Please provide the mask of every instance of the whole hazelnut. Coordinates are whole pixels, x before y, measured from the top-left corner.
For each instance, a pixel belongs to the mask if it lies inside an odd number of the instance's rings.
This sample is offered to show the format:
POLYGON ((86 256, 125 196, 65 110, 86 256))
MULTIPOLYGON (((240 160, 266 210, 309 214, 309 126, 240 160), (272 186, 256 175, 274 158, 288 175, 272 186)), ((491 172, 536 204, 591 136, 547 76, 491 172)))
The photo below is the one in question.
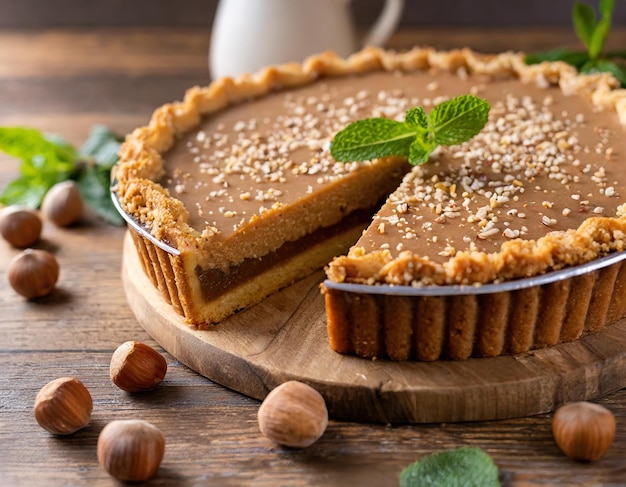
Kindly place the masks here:
POLYGON ((259 428, 262 434, 269 439, 279 444, 292 447, 305 447, 309 446, 319 439, 325 431, 328 423, 328 414, 326 404, 321 394, 308 385, 298 381, 290 381, 282 384, 271 391, 266 397, 259 408, 258 415, 259 428))
POLYGON ((100 433, 97 444, 97 457, 100 464, 109 474, 118 480, 136 482, 145 481, 153 477, 160 465, 164 455, 165 441, 163 434, 157 427, 148 422, 141 420, 116 420, 107 424, 100 433))
POLYGON ((5 240, 15 247, 20 248, 29 247, 39 240, 42 230, 42 222, 38 215, 30 209, 18 206, 8 206, 1 211, 0 218, 0 233, 5 240))
POLYGON ((61 377, 50 382, 41 389, 35 398, 34 411, 35 417, 39 425, 51 433, 58 435, 68 435, 88 425, 90 421, 93 405, 91 396, 84 384, 74 377, 61 377))
POLYGON ((110 363, 110 376, 113 383, 121 389, 128 392, 140 392, 153 389, 162 381, 166 374, 167 370, 167 364, 165 358, 154 349, 148 345, 137 341, 127 341, 119 346, 112 355, 110 363))
POLYGON ((83 199, 77 185, 74 181, 68 180, 56 184, 49 189, 44 198, 41 207, 42 213, 51 221, 59 226, 67 226, 75 222, 80 218, 83 208, 83 199))
POLYGON ((598 460, 607 452, 615 437, 616 427, 614 415, 603 406, 589 402, 581 401, 566 404, 558 409, 553 416, 552 424, 553 436, 558 446, 565 455, 575 460, 591 461, 598 460))
POLYGON ((43 250, 26 249, 12 259, 8 267, 8 278, 11 285, 16 292, 28 299, 32 299, 45 296, 51 293, 55 286, 59 276, 59 266, 57 260, 50 252, 43 250))

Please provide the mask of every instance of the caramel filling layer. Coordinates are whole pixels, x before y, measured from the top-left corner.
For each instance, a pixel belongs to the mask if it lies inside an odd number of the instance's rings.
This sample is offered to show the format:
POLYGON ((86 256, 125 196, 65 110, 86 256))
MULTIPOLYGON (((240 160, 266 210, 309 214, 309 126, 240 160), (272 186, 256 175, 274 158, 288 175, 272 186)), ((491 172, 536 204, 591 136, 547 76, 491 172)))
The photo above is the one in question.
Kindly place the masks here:
MULTIPOLYGON (((201 284, 204 300, 209 301, 214 300, 246 281, 261 274, 267 270, 279 266, 293 257, 307 251, 315 246, 356 228, 364 229, 370 221, 372 215, 381 202, 375 208, 357 210, 351 213, 338 223, 327 227, 323 227, 312 233, 298 240, 285 242, 280 248, 259 258, 247 258, 237 266, 232 266, 225 271, 220 269, 203 269, 199 266, 196 267, 196 273, 201 284)), ((328 255, 324 262, 317 263, 316 267, 321 267, 334 255, 328 255)), ((347 247, 343 249, 332 249, 338 252, 347 251, 347 247)))

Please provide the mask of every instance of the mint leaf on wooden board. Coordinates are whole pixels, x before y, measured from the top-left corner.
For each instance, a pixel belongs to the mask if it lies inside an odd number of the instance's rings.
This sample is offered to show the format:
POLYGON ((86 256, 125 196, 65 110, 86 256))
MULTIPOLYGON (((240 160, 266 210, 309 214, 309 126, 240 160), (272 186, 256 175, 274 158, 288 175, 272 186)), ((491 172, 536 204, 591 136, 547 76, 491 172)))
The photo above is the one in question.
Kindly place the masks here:
POLYGON ((420 106, 407 111, 404 122, 381 118, 364 119, 352 123, 335 135, 330 148, 331 155, 339 162, 349 162, 369 160, 389 156, 397 156, 406 157, 411 165, 422 164, 428 161, 429 156, 437 146, 459 144, 468 140, 480 132, 487 122, 490 106, 488 102, 473 95, 462 95, 437 105, 429 115, 420 106))
POLYGON ((10 182, 4 189, 0 197, 0 203, 7 205, 13 205, 24 206, 30 208, 38 208, 50 186, 42 182, 30 179, 26 177, 21 177, 10 182))
POLYGON ((118 153, 122 139, 112 132, 105 125, 94 125, 91 130, 89 135, 79 150, 80 156, 84 158, 93 158, 97 165, 111 169, 118 159, 118 153))
POLYGON ((85 201, 103 220, 115 225, 121 225, 125 222, 114 206, 111 197, 110 188, 111 180, 110 171, 117 161, 122 139, 103 125, 94 125, 89 135, 79 150, 80 155, 83 159, 84 167, 77 179, 78 184, 85 201))
POLYGON ((0 127, 0 147, 2 151, 29 164, 39 166, 46 163, 52 164, 57 163, 71 166, 72 161, 76 153, 66 142, 56 136, 51 136, 47 137, 36 129, 20 127, 0 127))
POLYGON ((600 56, 602 52, 611 27, 610 19, 603 18, 596 26, 592 34, 588 48, 590 59, 596 59, 600 56))
POLYGON ((104 126, 96 125, 79 151, 57 135, 44 134, 35 129, 18 127, 0 127, 0 150, 11 156, 21 159, 20 169, 20 177, 10 182, 0 194, 0 203, 7 205, 19 205, 35 208, 39 207, 46 193, 54 184, 69 179, 76 180, 86 203, 101 217, 107 222, 121 226, 125 222, 114 208, 110 194, 110 172, 117 159, 121 139, 104 126))
POLYGON ((76 151, 60 138, 48 137, 34 129, 19 127, 0 127, 0 150, 11 156, 21 159, 20 170, 21 177, 10 183, 0 195, 0 204, 18 204, 34 208, 39 207, 44 196, 48 189, 58 182, 69 178, 74 168, 73 160, 76 156, 76 151))
POLYGON ((93 166, 88 166, 81 173, 77 180, 78 185, 85 202, 95 213, 105 221, 114 225, 123 225, 125 222, 113 204, 111 197, 110 186, 110 171, 101 169, 93 166))
POLYGON ((489 455, 479 448, 473 447, 463 447, 455 449, 436 453, 427 456, 407 467, 400 473, 399 487, 500 487, 500 483, 498 473, 498 469, 489 455))

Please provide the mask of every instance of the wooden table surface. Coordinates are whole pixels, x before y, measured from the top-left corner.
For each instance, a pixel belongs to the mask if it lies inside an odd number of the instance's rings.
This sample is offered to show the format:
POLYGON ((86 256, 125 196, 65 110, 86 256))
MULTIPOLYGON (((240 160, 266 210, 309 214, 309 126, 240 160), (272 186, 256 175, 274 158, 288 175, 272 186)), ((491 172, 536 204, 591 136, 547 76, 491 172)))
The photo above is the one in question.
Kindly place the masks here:
MULTIPOLYGON (((88 215, 77 226, 61 230, 46 222, 40 247, 54 251, 61 265, 60 281, 54 295, 37 302, 27 302, 15 294, 6 281, 7 263, 18 252, 2 240, 0 249, 0 486, 111 486, 117 484, 97 463, 95 450, 98 434, 107 422, 116 419, 140 418, 153 422, 163 430, 167 443, 163 465, 149 485, 299 486, 312 485, 397 485, 400 469, 427 454, 470 444, 485 449, 499 466, 504 485, 626 485, 626 389, 597 400, 616 414, 618 435, 606 456, 592 464, 577 463, 562 455, 551 438, 551 414, 494 422, 394 426, 332 421, 321 440, 306 450, 281 449, 259 434, 256 417, 259 402, 226 389, 194 373, 161 349, 136 321, 126 301, 120 274, 124 229, 109 226, 88 215), (49 379, 73 374, 85 383, 93 395, 94 409, 91 426, 69 437, 53 437, 36 424, 31 407, 38 391, 49 379), (150 393, 132 396, 114 387, 107 372, 112 351, 125 340, 141 340, 159 349, 168 360, 168 373, 161 387, 150 393)), ((207 64, 208 32, 195 29, 132 29, 121 30, 53 31, 0 31, 0 125, 30 126, 58 134, 79 145, 94 123, 103 123, 121 134, 146 122, 154 107, 180 98, 187 87, 209 82, 207 64)), ((516 30, 448 29, 431 28, 397 33, 390 44, 398 49, 421 43, 443 48, 470 46, 482 51, 529 50, 577 44, 572 32, 549 29, 516 30)), ((18 162, 0 154, 0 188, 17 176, 18 162)), ((626 31, 613 33, 609 43, 618 46, 626 45, 626 31)))

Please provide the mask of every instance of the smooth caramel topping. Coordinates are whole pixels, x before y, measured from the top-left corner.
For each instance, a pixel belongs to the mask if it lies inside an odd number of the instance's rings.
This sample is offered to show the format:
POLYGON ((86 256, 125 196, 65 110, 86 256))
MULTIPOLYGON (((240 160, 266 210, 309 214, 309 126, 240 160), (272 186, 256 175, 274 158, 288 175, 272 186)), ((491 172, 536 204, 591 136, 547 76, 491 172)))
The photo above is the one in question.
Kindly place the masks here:
POLYGON ((386 229, 385 233, 370 231, 357 243, 368 251, 379 249, 395 249, 395 255, 404 250, 410 250, 441 263, 461 250, 496 252, 504 241, 520 238, 537 239, 551 231, 577 228, 588 216, 615 216, 622 198, 617 188, 626 188, 626 178, 618 160, 624 156, 616 149, 619 138, 624 136, 624 129, 612 113, 597 113, 588 101, 576 96, 566 97, 556 90, 548 92, 531 86, 514 85, 505 81, 485 86, 482 95, 492 102, 489 124, 475 138, 459 146, 441 148, 428 164, 414 168, 375 219, 372 227, 386 229))
POLYGON ((273 205, 291 203, 321 187, 329 184, 369 163, 340 163, 333 160, 329 152, 330 143, 335 133, 354 120, 371 116, 384 116, 402 119, 410 101, 397 91, 371 90, 369 84, 358 80, 363 89, 353 91, 354 78, 322 82, 290 92, 272 95, 249 104, 239 105, 205 122, 199 130, 185 137, 181 145, 165 156, 169 166, 176 168, 168 172, 167 185, 173 195, 185 202, 187 208, 195 208, 190 224, 196 228, 214 227, 225 233, 236 230, 273 205))
POLYGON ((445 100, 463 93, 475 93, 491 102, 490 121, 479 135, 462 145, 437 149, 428 164, 416 167, 375 219, 370 231, 357 244, 367 250, 388 249, 395 255, 407 249, 441 262, 463 250, 496 252, 504 241, 520 238, 536 239, 552 231, 578 227, 588 216, 614 216, 621 199, 619 188, 626 187, 626 176, 617 166, 622 155, 616 142, 625 133, 615 114, 601 112, 580 96, 564 96, 558 88, 539 87, 508 78, 494 80, 470 76, 461 71, 458 75, 447 73, 372 73, 361 76, 333 79, 238 105, 208 119, 164 157, 168 171, 167 188, 192 211, 192 227, 230 234, 274 205, 288 205, 368 163, 337 164, 329 155, 329 143, 336 132, 355 119, 384 116, 401 120, 408 108, 419 105, 428 109, 445 100))

